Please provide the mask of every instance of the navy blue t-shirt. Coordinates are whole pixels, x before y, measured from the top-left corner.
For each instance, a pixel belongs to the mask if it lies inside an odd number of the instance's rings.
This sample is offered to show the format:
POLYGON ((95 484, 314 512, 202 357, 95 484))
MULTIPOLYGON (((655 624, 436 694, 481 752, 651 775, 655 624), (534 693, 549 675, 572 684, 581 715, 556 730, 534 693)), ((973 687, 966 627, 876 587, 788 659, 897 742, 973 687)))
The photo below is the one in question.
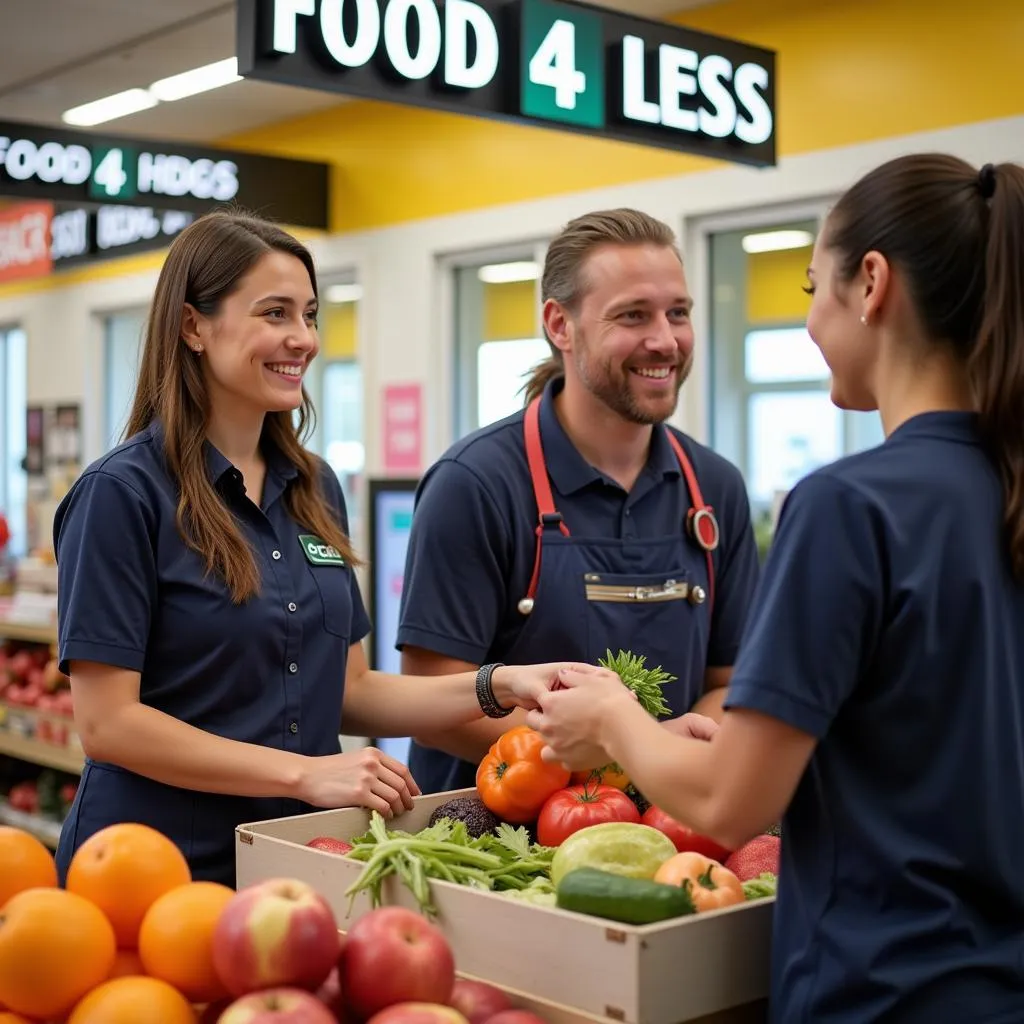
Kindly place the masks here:
POLYGON ((819 743, 784 819, 779 896, 774 915, 772 1017, 781 1024, 876 1024, 993 1024, 1024 1020, 1024 589, 1011 578, 1002 526, 1003 496, 998 473, 980 444, 973 415, 965 413, 927 413, 902 424, 881 446, 818 470, 796 486, 786 500, 728 693, 726 708, 748 708, 775 717, 816 738, 819 743))
MULTIPOLYGON (((397 646, 414 646, 475 664, 504 659, 529 621, 517 608, 527 590, 535 563, 537 507, 526 457, 522 410, 455 443, 426 473, 418 491, 406 563, 397 646)), ((556 416, 552 400, 563 384, 558 380, 549 386, 540 407, 540 430, 555 504, 574 536, 640 542, 657 537, 680 535, 692 502, 664 426, 654 428, 647 464, 629 492, 589 463, 574 446, 556 416)), ((714 508, 721 525, 722 544, 714 554, 715 592, 712 624, 704 643, 687 649, 683 663, 670 666, 676 676, 702 679, 706 666, 729 666, 734 662, 759 570, 746 487, 738 469, 719 455, 680 432, 674 431, 690 458, 705 501, 714 508)), ((584 631, 578 629, 576 649, 560 648, 559 659, 590 660, 584 631)), ((704 554, 693 546, 695 573, 704 574, 704 554)), ((631 638, 635 654, 643 654, 644 637, 631 638)))
MULTIPOLYGON (((176 523, 177 487, 165 464, 160 424, 153 424, 88 467, 62 502, 53 523, 58 573, 59 660, 64 672, 74 660, 88 660, 141 673, 140 702, 205 731, 228 738, 313 756, 338 753, 348 648, 368 634, 369 624, 355 576, 348 564, 326 563, 307 554, 308 532, 290 516, 284 498, 298 471, 277 449, 268 448, 264 491, 259 507, 246 496, 241 474, 213 445, 205 445, 208 474, 254 550, 262 591, 241 606, 232 603, 227 587, 182 540, 176 523)), ((233 859, 233 829, 240 822, 278 816, 303 808, 294 801, 244 798, 173 790, 113 766, 89 761, 62 842, 62 863, 89 834, 118 820, 150 823, 180 844, 198 877, 223 878, 233 859)), ((341 525, 348 530, 341 486, 326 464, 321 464, 323 487, 341 525)))

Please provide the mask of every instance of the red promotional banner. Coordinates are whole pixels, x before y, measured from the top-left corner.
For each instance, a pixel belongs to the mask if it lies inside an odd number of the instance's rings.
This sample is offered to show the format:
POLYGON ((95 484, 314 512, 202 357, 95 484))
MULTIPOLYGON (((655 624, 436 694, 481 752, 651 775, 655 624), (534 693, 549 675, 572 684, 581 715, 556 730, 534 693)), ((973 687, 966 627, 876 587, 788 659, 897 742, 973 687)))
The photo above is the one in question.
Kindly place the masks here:
POLYGON ((419 384, 387 385, 383 390, 384 437, 383 449, 385 474, 418 474, 421 468, 422 426, 422 390, 419 384))
POLYGON ((51 242, 51 223, 54 213, 52 204, 44 202, 28 202, 0 209, 0 283, 48 275, 52 269, 51 242))

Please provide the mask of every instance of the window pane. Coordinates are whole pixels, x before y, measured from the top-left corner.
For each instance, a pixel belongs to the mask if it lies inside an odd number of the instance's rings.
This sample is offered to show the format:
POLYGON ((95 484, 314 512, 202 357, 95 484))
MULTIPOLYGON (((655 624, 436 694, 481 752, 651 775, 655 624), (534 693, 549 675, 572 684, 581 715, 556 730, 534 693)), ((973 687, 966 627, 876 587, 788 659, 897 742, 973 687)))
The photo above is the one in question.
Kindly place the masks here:
POLYGON ((804 328, 752 330, 745 337, 745 376, 749 383, 776 383, 802 381, 827 381, 830 376, 830 371, 820 351, 804 328))
POLYGON ((350 533, 357 546, 362 546, 361 491, 365 462, 365 451, 363 437, 363 404, 361 368, 351 360, 326 363, 322 368, 322 396, 318 410, 323 456, 340 479, 350 519, 350 533))
POLYGON ((532 368, 549 354, 550 348, 545 339, 529 338, 505 341, 485 342, 479 346, 477 354, 477 424, 482 427, 512 414, 523 407, 522 389, 532 368))
POLYGON ((110 449, 121 441, 135 389, 145 330, 146 310, 139 309, 113 314, 105 318, 105 416, 106 448, 110 449))
POLYGON ((3 402, 3 421, 0 426, 0 508, 6 517, 11 533, 8 550, 14 557, 27 554, 27 476, 21 465, 26 453, 27 356, 27 336, 21 328, 0 332, 0 396, 3 402))
POLYGON ((831 403, 828 390, 814 391, 761 393, 751 396, 748 401, 748 451, 747 478, 752 500, 769 503, 777 492, 789 490, 800 479, 816 468, 841 456, 843 449, 842 412, 831 403))

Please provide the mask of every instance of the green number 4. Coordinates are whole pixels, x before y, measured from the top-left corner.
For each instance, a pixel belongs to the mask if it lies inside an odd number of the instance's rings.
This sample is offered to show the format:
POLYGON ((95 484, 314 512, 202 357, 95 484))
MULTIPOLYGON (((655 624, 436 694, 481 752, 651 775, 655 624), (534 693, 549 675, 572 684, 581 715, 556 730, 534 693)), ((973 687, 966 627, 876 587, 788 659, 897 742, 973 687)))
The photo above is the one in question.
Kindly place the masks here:
POLYGON ((524 115, 600 128, 604 126, 604 62, 601 19, 596 15, 547 0, 524 0, 522 7, 523 60, 526 68, 522 83, 521 107, 524 115))

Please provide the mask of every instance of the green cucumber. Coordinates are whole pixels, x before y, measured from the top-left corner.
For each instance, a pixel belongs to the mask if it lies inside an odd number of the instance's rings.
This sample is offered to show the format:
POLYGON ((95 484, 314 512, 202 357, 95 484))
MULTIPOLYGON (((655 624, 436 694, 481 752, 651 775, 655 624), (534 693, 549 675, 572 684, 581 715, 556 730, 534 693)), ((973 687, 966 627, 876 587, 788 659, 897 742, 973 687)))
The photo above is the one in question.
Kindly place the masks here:
POLYGON ((647 924, 695 913, 696 909, 688 888, 628 877, 592 868, 579 868, 568 873, 559 882, 556 892, 556 904, 559 908, 635 925, 647 924))

